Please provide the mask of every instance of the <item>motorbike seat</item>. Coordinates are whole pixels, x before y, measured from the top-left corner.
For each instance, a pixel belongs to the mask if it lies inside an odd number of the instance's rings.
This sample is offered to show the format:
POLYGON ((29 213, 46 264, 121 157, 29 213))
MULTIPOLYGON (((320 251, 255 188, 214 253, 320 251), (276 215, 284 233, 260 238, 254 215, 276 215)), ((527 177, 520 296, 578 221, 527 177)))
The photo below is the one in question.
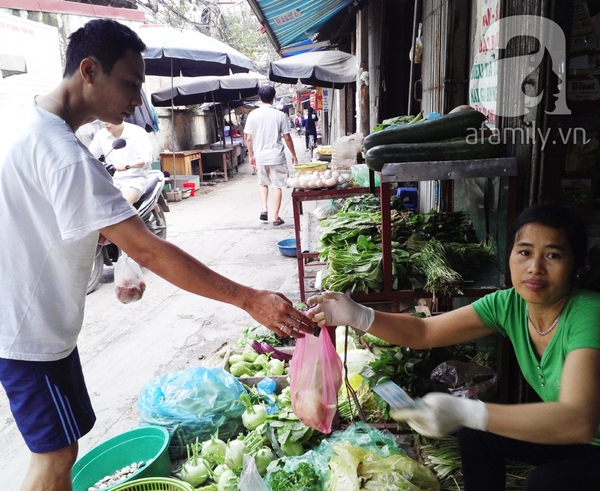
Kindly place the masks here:
POLYGON ((139 208, 142 203, 153 194, 154 190, 160 179, 158 173, 147 173, 147 185, 146 190, 139 199, 134 205, 135 209, 139 208))

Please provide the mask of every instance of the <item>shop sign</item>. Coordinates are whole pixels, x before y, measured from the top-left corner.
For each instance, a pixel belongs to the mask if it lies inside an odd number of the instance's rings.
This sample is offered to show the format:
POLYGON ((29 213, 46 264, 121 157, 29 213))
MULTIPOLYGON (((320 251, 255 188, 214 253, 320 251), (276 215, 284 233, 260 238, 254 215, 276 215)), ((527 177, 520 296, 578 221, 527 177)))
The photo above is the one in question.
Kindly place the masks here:
POLYGON ((330 99, 332 91, 333 90, 328 88, 324 88, 322 89, 323 101, 323 109, 324 113, 329 111, 330 99))
POLYGON ((323 110, 323 88, 319 87, 316 88, 315 99, 315 104, 314 109, 321 111, 323 110))

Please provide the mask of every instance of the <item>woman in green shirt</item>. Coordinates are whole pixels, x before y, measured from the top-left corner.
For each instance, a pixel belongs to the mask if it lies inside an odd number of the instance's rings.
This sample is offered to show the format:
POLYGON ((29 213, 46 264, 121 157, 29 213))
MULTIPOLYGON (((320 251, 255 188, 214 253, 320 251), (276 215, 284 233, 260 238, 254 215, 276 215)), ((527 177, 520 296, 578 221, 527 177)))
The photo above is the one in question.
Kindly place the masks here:
POLYGON ((496 404, 461 398, 442 393, 429 393, 422 398, 427 403, 419 409, 405 409, 392 414, 396 419, 407 421, 413 429, 426 436, 439 437, 458 432, 466 491, 493 491, 505 489, 505 459, 527 462, 537 466, 527 477, 525 489, 529 491, 572 490, 596 489, 600 482, 600 442, 598 429, 600 420, 600 294, 577 287, 577 280, 584 267, 587 247, 587 238, 584 224, 561 205, 548 203, 530 207, 521 213, 513 226, 513 242, 509 262, 513 287, 490 294, 469 305, 444 314, 422 319, 406 314, 378 312, 356 303, 341 293, 327 292, 307 300, 312 307, 308 314, 321 325, 350 325, 362 331, 367 331, 394 344, 419 349, 445 346, 473 341, 498 331, 512 342, 523 376, 540 397, 541 402, 509 405, 496 404))

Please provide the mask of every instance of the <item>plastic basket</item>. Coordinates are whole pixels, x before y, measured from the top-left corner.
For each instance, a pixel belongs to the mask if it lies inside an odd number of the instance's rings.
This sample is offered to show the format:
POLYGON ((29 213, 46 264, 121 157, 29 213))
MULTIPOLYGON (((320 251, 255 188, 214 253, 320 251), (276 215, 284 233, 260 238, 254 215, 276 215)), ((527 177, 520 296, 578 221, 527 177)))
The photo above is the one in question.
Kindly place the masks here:
POLYGON ((116 486, 110 491, 193 491, 194 488, 189 484, 179 480, 171 478, 144 478, 116 486))
POLYGON ((159 426, 146 426, 127 431, 103 442, 93 448, 79 459, 72 468, 73 491, 86 491, 99 480, 134 462, 145 461, 146 465, 138 469, 138 471, 121 483, 117 483, 103 489, 107 491, 137 479, 166 478, 171 474, 172 466, 168 451, 170 436, 168 430, 159 426))

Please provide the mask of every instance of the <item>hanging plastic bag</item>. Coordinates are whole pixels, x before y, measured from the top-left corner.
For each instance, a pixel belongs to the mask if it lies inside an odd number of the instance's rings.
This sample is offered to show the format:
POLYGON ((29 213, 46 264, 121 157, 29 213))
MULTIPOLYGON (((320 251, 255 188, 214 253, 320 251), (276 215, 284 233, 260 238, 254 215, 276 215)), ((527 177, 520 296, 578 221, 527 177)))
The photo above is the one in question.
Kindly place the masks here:
POLYGON ((342 383, 342 362, 335 349, 328 329, 322 329, 318 337, 309 335, 297 340, 290 368, 290 386, 292 397, 291 402, 294 413, 305 425, 326 434, 331 433, 331 426, 337 410, 337 395, 342 383))
POLYGON ((125 304, 137 301, 141 299, 144 293, 146 286, 144 279, 143 273, 139 265, 125 253, 123 251, 114 268, 115 290, 117 298, 120 302, 125 304))
MULTIPOLYGON (((422 60, 422 51, 423 47, 422 34, 422 23, 419 23, 418 31, 417 36, 415 40, 414 47, 414 64, 420 64, 422 60)), ((409 59, 413 62, 413 48, 412 46, 409 52, 409 59)))

